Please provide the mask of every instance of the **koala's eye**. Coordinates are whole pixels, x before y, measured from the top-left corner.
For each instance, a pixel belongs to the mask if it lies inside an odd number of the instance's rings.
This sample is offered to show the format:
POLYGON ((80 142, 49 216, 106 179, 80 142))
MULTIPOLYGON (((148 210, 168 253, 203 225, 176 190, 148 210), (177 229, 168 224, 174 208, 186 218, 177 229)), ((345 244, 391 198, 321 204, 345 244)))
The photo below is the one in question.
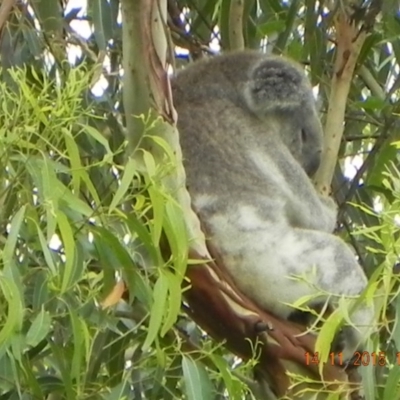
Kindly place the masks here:
POLYGON ((301 131, 301 136, 302 142, 306 142, 307 140, 307 135, 305 130, 303 128, 301 131))

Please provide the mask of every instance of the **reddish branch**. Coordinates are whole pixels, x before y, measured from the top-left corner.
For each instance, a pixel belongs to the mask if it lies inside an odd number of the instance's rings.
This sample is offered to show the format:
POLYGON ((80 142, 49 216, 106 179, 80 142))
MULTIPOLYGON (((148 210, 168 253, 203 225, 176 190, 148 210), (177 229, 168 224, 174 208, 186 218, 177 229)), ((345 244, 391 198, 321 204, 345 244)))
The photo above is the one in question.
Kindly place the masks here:
MULTIPOLYGON (((305 352, 313 353, 316 337, 312 334, 304 334, 304 328, 288 321, 279 319, 271 313, 262 310, 249 299, 238 291, 215 250, 209 246, 210 253, 216 259, 204 265, 190 266, 187 275, 190 280, 190 284, 185 296, 189 305, 191 317, 214 338, 220 341, 225 340, 227 348, 245 360, 257 356, 261 370, 269 376, 269 380, 273 385, 272 390, 279 396, 288 395, 290 382, 286 373, 288 362, 296 364, 296 372, 302 371, 307 376, 317 381, 321 380, 318 370, 319 366, 315 364, 306 365, 305 352)), ((348 377, 342 368, 332 365, 326 365, 323 371, 323 379, 327 388, 335 391, 339 383, 348 382, 348 377)), ((191 253, 189 257, 200 258, 197 254, 191 253)))

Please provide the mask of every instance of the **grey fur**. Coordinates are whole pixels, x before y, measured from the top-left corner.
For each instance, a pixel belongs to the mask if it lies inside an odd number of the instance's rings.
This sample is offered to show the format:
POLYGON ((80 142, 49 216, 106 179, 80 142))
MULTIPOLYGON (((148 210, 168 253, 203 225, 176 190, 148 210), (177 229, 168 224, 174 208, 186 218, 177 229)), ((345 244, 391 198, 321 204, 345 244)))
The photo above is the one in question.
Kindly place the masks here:
MULTIPOLYGON (((286 319, 293 310, 289 305, 302 297, 318 293, 317 287, 336 295, 358 295, 367 285, 366 276, 346 243, 332 234, 336 220, 336 210, 332 201, 320 198, 309 179, 318 168, 323 144, 323 134, 310 84, 300 66, 286 59, 250 51, 244 51, 215 57, 195 63, 181 71, 172 81, 174 102, 178 113, 178 125, 189 191, 195 208, 210 234, 210 239, 221 254, 226 265, 239 288, 262 307, 286 319), (290 278, 291 275, 305 275, 316 287, 290 278)), ((357 328, 349 331, 344 355, 350 357, 357 344, 368 334, 374 309, 363 305, 352 314, 352 321, 357 328)), ((328 300, 326 296, 313 301, 310 305, 328 300)), ((335 306, 335 298, 329 300, 335 306)))

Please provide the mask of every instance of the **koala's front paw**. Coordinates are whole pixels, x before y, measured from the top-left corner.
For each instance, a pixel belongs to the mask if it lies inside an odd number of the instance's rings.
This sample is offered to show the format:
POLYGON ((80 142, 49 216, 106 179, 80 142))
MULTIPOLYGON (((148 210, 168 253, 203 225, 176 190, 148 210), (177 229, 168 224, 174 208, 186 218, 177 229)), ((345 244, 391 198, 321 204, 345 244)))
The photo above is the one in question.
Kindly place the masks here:
POLYGON ((358 356, 356 353, 358 351, 363 351, 359 349, 360 346, 354 333, 354 328, 350 326, 345 326, 337 333, 333 342, 331 346, 331 351, 334 355, 334 361, 336 365, 346 368, 350 368, 356 366, 355 362, 358 356))

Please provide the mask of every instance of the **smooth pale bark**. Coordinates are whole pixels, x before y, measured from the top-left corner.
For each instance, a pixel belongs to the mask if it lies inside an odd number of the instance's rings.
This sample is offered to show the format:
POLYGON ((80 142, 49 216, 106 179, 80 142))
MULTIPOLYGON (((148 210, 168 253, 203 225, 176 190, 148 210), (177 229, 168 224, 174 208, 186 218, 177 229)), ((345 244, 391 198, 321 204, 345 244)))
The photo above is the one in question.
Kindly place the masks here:
POLYGON ((340 11, 335 21, 336 39, 336 56, 334 70, 332 76, 328 110, 325 128, 325 144, 322 157, 323 162, 314 179, 315 184, 317 191, 324 195, 329 195, 332 180, 339 152, 342 136, 343 136, 346 104, 357 60, 362 46, 366 37, 366 30, 360 31, 360 27, 354 24, 349 17, 340 11))
MULTIPOLYGON (((158 119, 151 134, 158 135, 167 141, 175 154, 176 170, 165 178, 165 183, 184 211, 189 239, 192 249, 205 258, 210 258, 205 243, 205 238, 200 228, 199 220, 191 208, 190 198, 185 186, 185 173, 182 163, 182 155, 179 143, 179 136, 175 125, 176 119, 176 112, 173 106, 171 90, 167 73, 167 63, 168 47, 166 38, 167 2, 154 0, 150 1, 144 0, 121 0, 123 23, 123 62, 124 72, 123 85, 124 89, 123 96, 126 120, 126 130, 132 154, 138 145, 152 152, 154 157, 160 156, 159 151, 150 140, 143 141, 144 123, 138 116, 143 115, 155 120, 159 115, 163 119, 158 119)), ((134 157, 140 157, 140 153, 136 153, 134 157)))
POLYGON ((243 24, 244 0, 231 0, 230 8, 229 13, 229 38, 230 50, 244 50, 243 24))

